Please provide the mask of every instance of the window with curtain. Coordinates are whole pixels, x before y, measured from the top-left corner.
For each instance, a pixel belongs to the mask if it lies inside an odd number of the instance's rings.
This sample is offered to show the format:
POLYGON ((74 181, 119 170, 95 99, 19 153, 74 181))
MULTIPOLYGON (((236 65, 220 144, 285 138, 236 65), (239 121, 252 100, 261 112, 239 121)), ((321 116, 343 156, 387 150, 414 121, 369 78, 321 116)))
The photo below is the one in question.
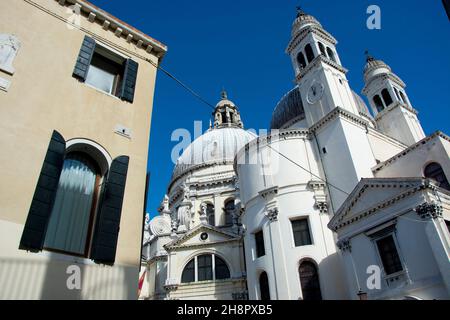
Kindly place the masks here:
POLYGON ((381 239, 376 242, 379 253, 386 275, 390 275, 402 271, 403 269, 401 262, 395 242, 393 237, 394 236, 390 235, 381 239))
POLYGON ((215 254, 204 254, 193 258, 185 267, 182 273, 181 283, 189 283, 193 282, 200 281, 222 280, 230 278, 230 272, 226 262, 215 254))
POLYGON ((450 184, 440 164, 433 162, 426 166, 424 170, 424 174, 425 178, 431 179, 437 182, 441 188, 443 188, 447 190, 450 190, 450 184))
POLYGON ((311 245, 312 243, 308 221, 307 219, 301 219, 299 220, 295 220, 291 222, 294 238, 295 246, 297 247, 302 246, 311 245))
POLYGON ((262 230, 256 233, 255 234, 256 253, 257 258, 261 257, 265 255, 264 235, 262 230))
POLYGON ((260 294, 260 300, 264 301, 268 301, 271 300, 270 297, 270 289, 269 284, 268 277, 266 272, 262 272, 259 278, 260 294))
POLYGON ((45 248, 51 250, 83 256, 87 256, 90 239, 90 232, 92 227, 94 211, 96 205, 97 191, 99 185, 100 175, 95 162, 86 155, 82 153, 73 153, 66 156, 61 174, 54 204, 50 217, 45 240, 45 248))
POLYGON ((322 300, 319 277, 316 265, 310 261, 305 261, 300 264, 299 269, 300 278, 303 300, 309 301, 314 300, 322 300))
POLYGON ((315 57, 313 50, 310 44, 307 44, 305 47, 306 59, 307 57, 308 63, 309 63, 313 61, 315 57))

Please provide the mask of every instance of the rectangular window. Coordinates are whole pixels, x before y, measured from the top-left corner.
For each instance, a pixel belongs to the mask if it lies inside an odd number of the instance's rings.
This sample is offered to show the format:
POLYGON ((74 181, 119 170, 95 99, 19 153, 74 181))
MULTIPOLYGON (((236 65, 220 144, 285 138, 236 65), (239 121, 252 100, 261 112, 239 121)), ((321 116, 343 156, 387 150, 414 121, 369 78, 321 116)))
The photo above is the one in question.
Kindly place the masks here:
POLYGON ((106 52, 106 49, 96 46, 87 75, 85 83, 90 85, 100 90, 112 95, 118 96, 120 92, 119 88, 123 77, 125 59, 117 55, 114 56, 106 52))
POLYGON ((295 246, 298 247, 302 246, 311 245, 312 243, 309 226, 308 221, 307 219, 302 219, 300 220, 296 220, 291 222, 293 231, 295 246))
POLYGON ((390 275, 402 271, 403 269, 394 239, 392 235, 386 237, 376 241, 377 246, 382 262, 386 275, 390 275))
POLYGON ((450 221, 446 220, 445 221, 446 225, 449 232, 450 232, 450 221))
POLYGON ((133 103, 137 78, 138 67, 138 63, 121 55, 112 49, 108 49, 90 37, 86 36, 82 44, 76 64, 74 69, 73 76, 81 81, 106 93, 117 97, 123 100, 133 103))
POLYGON ((257 259, 258 258, 264 256, 265 254, 264 235, 262 230, 255 234, 256 250, 257 259))

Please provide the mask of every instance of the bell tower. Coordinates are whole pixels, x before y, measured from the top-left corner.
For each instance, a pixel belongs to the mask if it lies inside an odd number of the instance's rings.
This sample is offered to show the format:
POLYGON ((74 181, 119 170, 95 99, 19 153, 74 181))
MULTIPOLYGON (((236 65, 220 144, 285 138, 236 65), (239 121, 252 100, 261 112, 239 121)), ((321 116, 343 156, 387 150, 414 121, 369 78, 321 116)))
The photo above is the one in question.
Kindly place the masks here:
POLYGON ((417 116, 418 112, 413 108, 405 90, 406 86, 404 82, 398 77, 386 63, 373 57, 366 51, 366 58, 367 62, 364 71, 365 86, 362 92, 368 99, 374 115, 379 130, 388 135, 402 142, 407 145, 411 145, 425 138, 425 134, 417 116))
POLYGON ((301 8, 297 8, 297 16, 292 27, 291 39, 285 52, 290 55, 295 75, 295 81, 299 87, 305 108, 306 117, 309 125, 311 126, 335 108, 339 107, 357 115, 359 114, 354 98, 346 77, 347 70, 343 67, 336 49, 337 41, 333 36, 324 29, 317 19, 310 15, 305 13, 301 8))

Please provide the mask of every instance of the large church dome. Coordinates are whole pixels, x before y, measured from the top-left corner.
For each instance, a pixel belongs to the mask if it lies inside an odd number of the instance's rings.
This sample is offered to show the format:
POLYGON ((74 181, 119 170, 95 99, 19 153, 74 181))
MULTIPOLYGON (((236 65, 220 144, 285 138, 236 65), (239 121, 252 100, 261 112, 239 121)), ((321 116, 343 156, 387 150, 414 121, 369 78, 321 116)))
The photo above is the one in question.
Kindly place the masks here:
POLYGON ((270 127, 273 129, 282 129, 286 128, 296 122, 305 119, 305 113, 301 95, 297 85, 283 97, 278 103, 273 113, 270 127))
POLYGON ((244 130, 240 116, 234 103, 227 99, 226 94, 223 92, 222 99, 216 106, 214 127, 198 138, 186 148, 180 157, 177 161, 172 177, 172 181, 186 173, 199 168, 220 164, 232 164, 238 151, 248 143, 257 137, 254 133, 244 130))

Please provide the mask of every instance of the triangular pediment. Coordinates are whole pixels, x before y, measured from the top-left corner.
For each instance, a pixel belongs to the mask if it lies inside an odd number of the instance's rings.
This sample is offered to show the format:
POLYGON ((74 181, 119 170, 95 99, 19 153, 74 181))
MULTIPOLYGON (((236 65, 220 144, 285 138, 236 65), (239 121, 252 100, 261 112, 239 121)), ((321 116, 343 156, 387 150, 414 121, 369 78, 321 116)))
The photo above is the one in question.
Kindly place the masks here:
POLYGON ((240 236, 234 234, 206 224, 202 224, 190 230, 165 246, 167 250, 178 248, 192 247, 199 246, 207 246, 212 244, 216 244, 231 241, 240 240, 240 236))
POLYGON ((424 187, 430 181, 420 178, 373 178, 369 179, 362 179, 333 217, 328 226, 334 231, 341 226, 346 224, 351 223, 394 203, 407 195, 407 193, 424 187))

